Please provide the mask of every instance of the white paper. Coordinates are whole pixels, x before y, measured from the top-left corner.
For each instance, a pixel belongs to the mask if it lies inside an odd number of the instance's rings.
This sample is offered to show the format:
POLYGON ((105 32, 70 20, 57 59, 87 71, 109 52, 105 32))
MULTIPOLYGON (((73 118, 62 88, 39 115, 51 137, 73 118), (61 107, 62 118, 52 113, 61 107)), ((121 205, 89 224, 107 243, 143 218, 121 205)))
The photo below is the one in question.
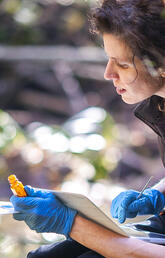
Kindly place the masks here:
POLYGON ((4 201, 0 201, 0 215, 7 214, 12 214, 17 212, 15 211, 13 206, 11 202, 4 201))

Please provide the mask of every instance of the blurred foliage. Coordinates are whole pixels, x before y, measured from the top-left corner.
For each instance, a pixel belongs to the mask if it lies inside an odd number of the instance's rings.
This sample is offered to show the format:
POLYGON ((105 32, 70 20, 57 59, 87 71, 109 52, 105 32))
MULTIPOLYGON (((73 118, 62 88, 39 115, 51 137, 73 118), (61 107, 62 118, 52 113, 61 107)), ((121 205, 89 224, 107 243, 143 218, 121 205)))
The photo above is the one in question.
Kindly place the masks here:
POLYGON ((26 142, 26 137, 24 134, 24 133, 16 121, 14 121, 10 115, 2 110, 0 110, 0 175, 1 179, 4 178, 5 178, 6 181, 6 176, 8 173, 8 168, 7 159, 14 151, 15 155, 17 152, 20 152, 20 150, 24 145, 26 142))
MULTIPOLYGON (((41 123, 33 123, 28 125, 26 130, 23 131, 18 124, 7 112, 0 110, 0 148, 1 158, 4 162, 1 161, 0 173, 2 178, 6 179, 9 174, 11 169, 9 160, 12 158, 17 156, 24 161, 28 170, 32 170, 36 168, 43 170, 42 169, 50 152, 50 154, 54 155, 54 159, 56 159, 56 154, 61 153, 66 153, 66 157, 70 153, 73 155, 77 155, 87 163, 89 163, 94 167, 95 173, 91 176, 90 180, 93 180, 107 177, 107 173, 114 167, 105 162, 104 159, 105 149, 115 141, 115 135, 113 135, 113 130, 115 125, 111 116, 103 109, 96 107, 92 107, 83 111, 82 111, 71 118, 62 126, 52 125, 52 126, 41 123), (80 120, 83 119, 83 126, 80 120)), ((66 168, 68 165, 68 172, 73 170, 72 163, 68 164, 64 160, 66 168)), ((15 171, 16 174, 22 172, 15 171)))
POLYGON ((0 10, 1 8, 0 16, 1 20, 0 29, 0 42, 4 44, 15 45, 27 45, 36 44, 41 45, 45 44, 50 45, 64 44, 65 41, 69 45, 78 45, 82 44, 85 45, 89 43, 88 34, 89 26, 87 16, 88 11, 93 1, 37 1, 15 0, 5 0, 0 3, 0 10))
POLYGON ((21 148, 24 143, 25 145, 26 139, 26 138, 23 132, 23 131, 15 120, 6 112, 2 110, 0 110, 0 153, 4 155, 10 153, 11 149, 13 148, 18 149, 16 148, 21 148))
MULTIPOLYGON (((77 155, 83 159, 84 159, 93 166, 95 170, 95 174, 89 179, 93 181, 102 178, 107 178, 107 176, 117 164, 113 163, 111 159, 105 161, 105 153, 116 141, 116 135, 114 134, 116 126, 111 116, 104 109, 97 107, 89 107, 67 120, 62 127, 49 127, 46 125, 39 125, 30 133, 33 139, 38 143, 40 147, 53 152, 69 152, 73 155, 77 155)), ((33 126, 29 127, 30 130, 33 126)))

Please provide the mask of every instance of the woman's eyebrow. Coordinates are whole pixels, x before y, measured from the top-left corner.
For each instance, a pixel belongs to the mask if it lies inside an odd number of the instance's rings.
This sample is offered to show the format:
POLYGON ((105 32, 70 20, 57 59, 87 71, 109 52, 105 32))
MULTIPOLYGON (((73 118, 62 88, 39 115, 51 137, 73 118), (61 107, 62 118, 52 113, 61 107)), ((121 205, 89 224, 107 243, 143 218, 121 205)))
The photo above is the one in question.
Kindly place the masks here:
POLYGON ((132 62, 131 58, 126 59, 122 59, 119 57, 111 57, 107 55, 109 58, 115 60, 116 62, 127 63, 128 64, 132 64, 132 62))

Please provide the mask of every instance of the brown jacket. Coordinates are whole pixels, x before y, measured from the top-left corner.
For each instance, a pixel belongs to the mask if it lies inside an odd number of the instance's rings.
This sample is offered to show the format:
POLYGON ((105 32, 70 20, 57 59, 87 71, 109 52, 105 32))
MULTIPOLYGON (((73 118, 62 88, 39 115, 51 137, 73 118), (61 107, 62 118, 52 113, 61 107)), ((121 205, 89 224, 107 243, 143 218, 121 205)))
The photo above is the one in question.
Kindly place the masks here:
POLYGON ((162 107, 164 99, 158 96, 155 96, 155 95, 151 97, 138 104, 134 111, 135 116, 137 117, 154 130, 158 136, 158 140, 161 158, 164 166, 165 168, 165 112, 160 111, 161 106, 162 107))

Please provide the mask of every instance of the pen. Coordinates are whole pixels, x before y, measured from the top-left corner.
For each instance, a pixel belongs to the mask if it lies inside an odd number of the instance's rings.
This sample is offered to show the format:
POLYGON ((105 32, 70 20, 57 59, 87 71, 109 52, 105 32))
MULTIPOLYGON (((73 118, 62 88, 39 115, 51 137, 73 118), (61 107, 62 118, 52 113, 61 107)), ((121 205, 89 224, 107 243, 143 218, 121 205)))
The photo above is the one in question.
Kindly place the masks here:
POLYGON ((147 187, 149 183, 153 177, 154 176, 151 176, 144 186, 140 193, 139 194, 137 198, 138 199, 141 197, 144 191, 147 187))

